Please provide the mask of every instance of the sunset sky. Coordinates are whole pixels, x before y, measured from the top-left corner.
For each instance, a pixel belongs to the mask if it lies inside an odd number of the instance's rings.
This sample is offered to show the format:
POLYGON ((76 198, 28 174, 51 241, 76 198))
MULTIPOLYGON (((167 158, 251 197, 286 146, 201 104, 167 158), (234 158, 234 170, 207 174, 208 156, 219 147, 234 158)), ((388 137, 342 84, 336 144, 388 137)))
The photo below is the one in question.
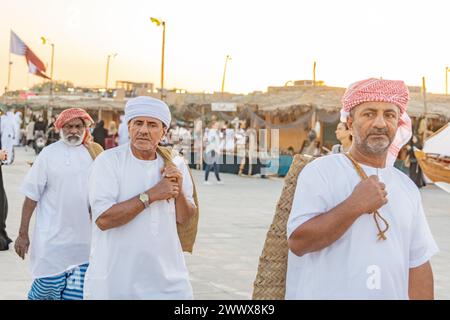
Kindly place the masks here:
MULTIPOLYGON (((311 79, 313 62, 317 60, 317 80, 324 80, 327 85, 345 87, 350 83, 370 76, 404 80, 410 85, 420 85, 422 76, 426 76, 428 91, 442 93, 445 89, 445 67, 450 64, 450 0, 407 1, 399 0, 358 1, 354 0, 329 1, 275 0, 163 0, 0 0, 0 93, 6 85, 10 32, 11 28, 47 64, 50 59, 50 46, 41 45, 40 37, 45 36, 55 43, 55 79, 72 81, 77 85, 102 86, 105 81, 106 58, 108 53, 119 53, 111 63, 110 86, 117 80, 152 82, 159 88, 162 29, 150 22, 150 16, 161 18, 167 22, 165 88, 173 87, 202 92, 220 91, 225 58, 228 53, 232 58, 228 66, 225 91, 240 93, 263 90, 272 85, 281 85, 290 80, 311 79)), ((19 89, 30 86, 42 80, 28 73, 24 58, 12 55, 13 67, 10 88, 19 89)))

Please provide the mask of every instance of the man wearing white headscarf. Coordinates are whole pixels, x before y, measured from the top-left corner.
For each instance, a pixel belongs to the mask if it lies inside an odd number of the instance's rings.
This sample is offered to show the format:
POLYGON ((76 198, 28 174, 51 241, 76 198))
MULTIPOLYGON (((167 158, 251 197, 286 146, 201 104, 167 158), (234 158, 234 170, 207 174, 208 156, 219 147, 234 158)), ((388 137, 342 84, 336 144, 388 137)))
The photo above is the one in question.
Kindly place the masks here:
POLYGON ((93 230, 90 263, 86 276, 84 292, 85 299, 192 299, 193 295, 181 245, 177 232, 177 224, 183 224, 190 220, 197 212, 193 197, 193 186, 187 166, 181 157, 172 158, 174 166, 166 166, 162 157, 158 152, 158 144, 166 134, 171 121, 170 109, 163 101, 147 97, 138 97, 127 101, 124 120, 128 126, 130 142, 104 152, 95 161, 89 180, 89 199, 92 210, 93 230))

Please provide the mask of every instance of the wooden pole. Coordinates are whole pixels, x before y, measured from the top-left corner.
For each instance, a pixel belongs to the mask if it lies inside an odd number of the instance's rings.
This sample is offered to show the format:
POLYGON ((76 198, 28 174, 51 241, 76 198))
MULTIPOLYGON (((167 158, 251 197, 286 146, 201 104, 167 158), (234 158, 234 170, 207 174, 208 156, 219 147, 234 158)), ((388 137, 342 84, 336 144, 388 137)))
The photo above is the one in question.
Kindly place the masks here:
POLYGON ((230 56, 228 55, 227 54, 224 68, 222 83, 221 90, 222 98, 223 98, 225 82, 227 66, 228 61, 230 60, 230 56))
POLYGON ((313 71, 313 86, 316 86, 316 63, 314 60, 313 71))
POLYGON ((449 70, 448 65, 445 70, 445 93, 447 97, 448 94, 448 74, 449 70))
POLYGON ((161 72, 161 100, 164 100, 164 68, 165 50, 165 39, 166 25, 164 21, 162 23, 163 28, 162 47, 162 53, 161 72))
POLYGON ((106 74, 105 83, 105 92, 107 95, 108 86, 109 70, 110 61, 111 55, 108 55, 107 58, 106 74))
POLYGON ((424 105, 424 119, 425 123, 423 137, 423 142, 424 144, 427 137, 428 125, 427 117, 428 117, 427 103, 426 84, 425 77, 422 77, 422 90, 424 105))

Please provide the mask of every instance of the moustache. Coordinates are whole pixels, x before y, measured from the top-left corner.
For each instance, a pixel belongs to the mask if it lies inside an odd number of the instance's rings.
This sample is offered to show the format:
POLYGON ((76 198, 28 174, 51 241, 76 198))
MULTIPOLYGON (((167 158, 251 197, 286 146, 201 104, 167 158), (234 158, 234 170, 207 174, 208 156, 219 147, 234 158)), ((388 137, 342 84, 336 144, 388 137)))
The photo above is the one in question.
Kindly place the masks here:
POLYGON ((384 135, 388 136, 388 132, 387 128, 382 128, 384 129, 374 129, 370 130, 367 134, 367 136, 376 135, 384 135))
POLYGON ((150 137, 146 136, 137 136, 136 139, 140 139, 145 140, 152 142, 153 141, 150 137))

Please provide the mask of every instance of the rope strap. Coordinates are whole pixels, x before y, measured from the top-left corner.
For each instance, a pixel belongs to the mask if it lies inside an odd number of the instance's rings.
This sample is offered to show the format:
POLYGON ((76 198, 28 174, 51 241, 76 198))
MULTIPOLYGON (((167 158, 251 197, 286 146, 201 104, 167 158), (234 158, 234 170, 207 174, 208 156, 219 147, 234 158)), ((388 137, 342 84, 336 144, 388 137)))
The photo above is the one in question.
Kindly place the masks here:
MULTIPOLYGON (((387 238, 385 234, 389 228, 389 224, 386 219, 382 217, 378 210, 373 211, 373 217, 375 221, 378 231, 378 240, 386 240, 387 238), (379 219, 383 222, 385 226, 384 230, 381 230, 380 223, 379 225, 378 219, 379 219)), ((353 158, 349 153, 345 153, 345 154, 349 160, 353 163, 354 167, 361 179, 362 180, 364 180, 368 178, 366 174, 361 167, 353 158)))

